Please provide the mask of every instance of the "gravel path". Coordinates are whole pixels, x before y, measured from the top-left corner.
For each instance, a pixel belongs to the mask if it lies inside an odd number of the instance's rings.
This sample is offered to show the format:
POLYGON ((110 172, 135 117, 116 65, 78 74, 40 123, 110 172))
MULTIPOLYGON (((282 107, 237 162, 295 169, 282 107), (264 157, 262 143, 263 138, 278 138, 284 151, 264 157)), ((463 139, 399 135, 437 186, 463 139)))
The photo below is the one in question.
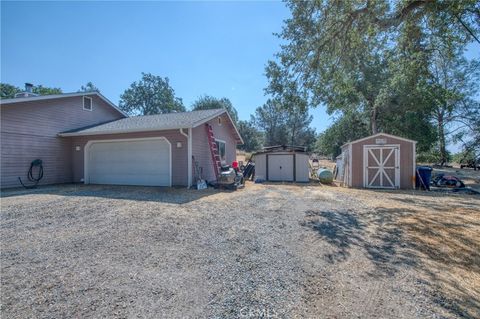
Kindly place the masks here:
POLYGON ((156 317, 171 318, 293 318, 448 318, 432 300, 426 286, 418 277, 412 265, 416 259, 400 260, 408 251, 400 254, 402 238, 388 222, 388 214, 376 213, 367 205, 344 193, 337 193, 335 189, 315 186, 271 185, 248 184, 246 189, 235 192, 196 191, 133 187, 67 186, 44 187, 37 190, 3 194, 1 206, 1 310, 4 318, 34 318, 101 317, 134 318, 156 317))

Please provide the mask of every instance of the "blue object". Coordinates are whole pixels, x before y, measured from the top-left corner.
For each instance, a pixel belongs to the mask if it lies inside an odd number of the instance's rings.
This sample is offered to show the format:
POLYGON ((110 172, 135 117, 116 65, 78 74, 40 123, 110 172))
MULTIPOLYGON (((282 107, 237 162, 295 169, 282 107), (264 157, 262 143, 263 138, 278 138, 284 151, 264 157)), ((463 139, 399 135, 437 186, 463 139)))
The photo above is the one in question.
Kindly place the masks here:
POLYGON ((430 190, 430 184, 432 173, 432 168, 428 166, 417 166, 416 169, 416 177, 415 182, 417 190, 418 189, 430 190))

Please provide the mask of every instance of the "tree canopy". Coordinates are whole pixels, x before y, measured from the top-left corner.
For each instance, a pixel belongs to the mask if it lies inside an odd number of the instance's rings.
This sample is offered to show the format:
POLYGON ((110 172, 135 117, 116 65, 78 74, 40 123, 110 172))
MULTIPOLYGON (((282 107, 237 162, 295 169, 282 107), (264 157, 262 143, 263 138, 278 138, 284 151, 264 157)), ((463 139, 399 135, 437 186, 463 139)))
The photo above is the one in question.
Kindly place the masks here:
MULTIPOLYGON (((13 85, 5 83, 0 83, 0 95, 1 99, 14 98, 16 93, 21 93, 23 90, 13 85)), ((59 94, 63 93, 61 89, 60 88, 56 88, 46 87, 42 85, 36 85, 38 86, 33 86, 32 91, 32 93, 40 95, 50 95, 59 94)))
POLYGON ((355 0, 335 1, 286 1, 291 13, 291 18, 287 19, 279 36, 284 41, 276 61, 270 61, 265 69, 270 82, 265 92, 276 95, 280 100, 293 94, 301 99, 306 98, 308 107, 325 106, 328 113, 336 118, 334 125, 322 135, 319 144, 328 149, 331 154, 338 152, 338 145, 354 137, 343 133, 340 128, 350 126, 353 119, 362 119, 362 134, 385 132, 418 140, 419 151, 428 151, 436 142, 439 134, 438 125, 432 118, 435 108, 431 93, 438 94, 433 88, 432 66, 438 50, 447 51, 454 56, 461 56, 466 45, 472 41, 478 41, 477 35, 480 28, 480 3, 473 0, 443 1, 423 0, 403 1, 369 0, 360 2, 355 0), (364 124, 368 126, 368 131, 363 131, 364 124))
POLYGON ((341 153, 341 146, 348 141, 352 141, 367 136, 369 132, 368 119, 365 115, 354 112, 350 113, 346 113, 336 120, 333 125, 332 125, 319 135, 316 146, 316 149, 321 151, 323 154, 335 157, 341 153))
POLYGON ((192 110, 218 109, 222 108, 227 110, 235 124, 238 122, 238 113, 229 99, 224 97, 219 99, 208 95, 204 95, 199 98, 194 102, 192 106, 192 110))
POLYGON ((262 106, 257 108, 251 120, 253 126, 263 133, 264 139, 263 146, 286 145, 306 146, 308 150, 313 150, 316 138, 316 134, 314 129, 310 127, 313 118, 308 113, 305 109, 291 105, 288 108, 281 104, 280 100, 270 99, 262 106))
POLYGON ((5 99, 14 98, 16 94, 21 92, 20 88, 16 87, 16 86, 5 83, 0 83, 0 97, 1 99, 5 99))
POLYGON ((141 80, 133 82, 128 89, 127 88, 120 97, 119 107, 128 114, 133 115, 149 115, 176 112, 182 112, 186 110, 184 106, 181 98, 176 97, 174 89, 170 86, 169 79, 143 72, 141 80))
POLYGON ((61 94, 63 93, 62 89, 58 88, 54 88, 42 86, 43 85, 39 85, 37 86, 33 86, 32 91, 34 93, 40 95, 50 95, 61 94))
POLYGON ((91 82, 87 82, 86 84, 81 86, 80 90, 77 92, 100 92, 100 90, 91 82))
POLYGON ((237 122, 237 128, 244 141, 244 144, 238 146, 238 149, 250 152, 259 150, 262 146, 263 142, 263 136, 261 132, 253 125, 252 121, 245 121, 241 120, 237 122))

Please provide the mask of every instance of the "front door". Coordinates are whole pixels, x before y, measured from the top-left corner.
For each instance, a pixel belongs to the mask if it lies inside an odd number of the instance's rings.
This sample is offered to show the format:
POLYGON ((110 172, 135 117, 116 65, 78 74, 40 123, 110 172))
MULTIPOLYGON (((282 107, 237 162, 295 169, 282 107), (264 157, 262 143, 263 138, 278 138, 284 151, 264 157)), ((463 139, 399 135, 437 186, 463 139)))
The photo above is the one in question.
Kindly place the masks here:
POLYGON ((399 146, 389 146, 365 145, 363 150, 364 160, 364 187, 371 188, 400 188, 400 167, 399 163, 400 155, 400 151, 399 146))

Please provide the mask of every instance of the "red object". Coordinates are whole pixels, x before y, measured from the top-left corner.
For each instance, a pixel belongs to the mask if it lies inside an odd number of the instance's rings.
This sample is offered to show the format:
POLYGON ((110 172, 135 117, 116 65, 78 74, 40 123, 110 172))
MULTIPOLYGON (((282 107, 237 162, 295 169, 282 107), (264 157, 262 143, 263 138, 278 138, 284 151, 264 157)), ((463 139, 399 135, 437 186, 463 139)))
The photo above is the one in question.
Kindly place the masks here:
POLYGON ((217 146, 216 145, 212 127, 207 123, 205 124, 206 128, 207 136, 212 158, 213 166, 215 175, 217 180, 220 172, 221 164, 220 158, 218 152, 217 146))
POLYGON ((238 162, 237 161, 233 161, 232 164, 232 168, 237 169, 238 167, 238 162))

